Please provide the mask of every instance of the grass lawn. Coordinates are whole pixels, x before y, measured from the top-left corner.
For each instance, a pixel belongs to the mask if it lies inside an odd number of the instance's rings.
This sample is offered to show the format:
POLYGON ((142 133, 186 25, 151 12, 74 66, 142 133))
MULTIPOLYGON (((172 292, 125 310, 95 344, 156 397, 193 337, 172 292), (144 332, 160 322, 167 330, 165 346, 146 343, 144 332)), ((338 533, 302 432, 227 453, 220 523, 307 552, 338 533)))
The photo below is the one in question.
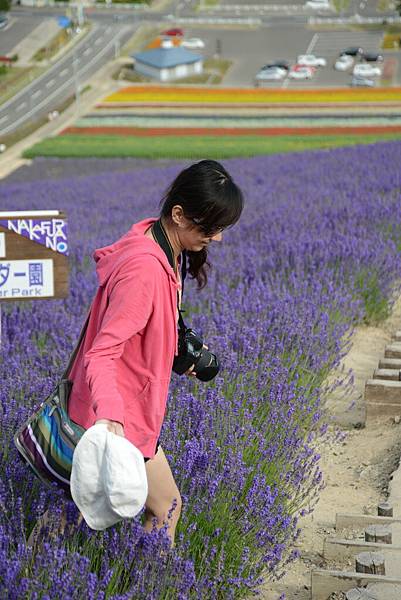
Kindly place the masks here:
POLYGON ((125 157, 158 158, 188 158, 207 157, 214 158, 247 157, 256 155, 300 151, 311 149, 328 148, 358 144, 364 144, 397 139, 401 139, 401 133, 370 135, 328 136, 322 135, 267 137, 248 135, 235 137, 209 136, 153 136, 145 137, 101 135, 96 136, 84 135, 66 135, 45 139, 24 152, 23 156, 30 159, 39 156, 72 157, 125 157))

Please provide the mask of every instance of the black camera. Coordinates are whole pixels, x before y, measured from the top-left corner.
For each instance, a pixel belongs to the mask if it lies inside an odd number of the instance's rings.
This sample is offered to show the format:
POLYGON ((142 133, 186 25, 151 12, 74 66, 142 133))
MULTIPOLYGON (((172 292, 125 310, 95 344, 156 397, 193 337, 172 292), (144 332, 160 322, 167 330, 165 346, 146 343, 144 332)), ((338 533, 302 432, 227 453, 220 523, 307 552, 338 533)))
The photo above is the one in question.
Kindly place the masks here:
POLYGON ((173 362, 173 371, 180 375, 184 374, 192 365, 195 365, 194 370, 198 379, 202 381, 209 381, 215 377, 219 371, 220 365, 216 355, 210 352, 204 347, 202 338, 193 329, 187 328, 180 328, 179 332, 178 353, 173 362))

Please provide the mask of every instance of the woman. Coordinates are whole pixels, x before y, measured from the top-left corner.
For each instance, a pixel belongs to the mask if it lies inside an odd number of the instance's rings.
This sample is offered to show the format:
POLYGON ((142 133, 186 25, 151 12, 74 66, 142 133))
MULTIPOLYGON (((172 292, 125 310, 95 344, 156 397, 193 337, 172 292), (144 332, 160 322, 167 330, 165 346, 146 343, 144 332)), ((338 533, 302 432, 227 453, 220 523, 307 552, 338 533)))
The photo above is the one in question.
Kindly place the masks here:
MULTIPOLYGON (((178 308, 181 297, 181 260, 188 260, 187 268, 190 275, 197 280, 199 290, 207 283, 207 248, 212 241, 222 241, 222 230, 238 222, 243 206, 243 194, 222 165, 212 160, 203 160, 184 169, 174 180, 163 199, 160 219, 146 219, 133 225, 126 235, 111 245, 95 251, 94 255, 99 282, 99 288, 92 304, 89 322, 85 337, 70 373, 73 386, 69 402, 69 414, 74 421, 87 428, 97 423, 107 423, 109 430, 128 439, 141 451, 145 458, 149 490, 145 508, 145 528, 151 531, 155 517, 158 529, 166 523, 172 544, 181 510, 181 497, 165 455, 158 441, 163 420, 174 357, 178 351, 178 308), (161 230, 167 239, 170 257, 158 242, 156 232, 161 230)), ((185 373, 190 376, 197 376, 193 366, 185 373)))

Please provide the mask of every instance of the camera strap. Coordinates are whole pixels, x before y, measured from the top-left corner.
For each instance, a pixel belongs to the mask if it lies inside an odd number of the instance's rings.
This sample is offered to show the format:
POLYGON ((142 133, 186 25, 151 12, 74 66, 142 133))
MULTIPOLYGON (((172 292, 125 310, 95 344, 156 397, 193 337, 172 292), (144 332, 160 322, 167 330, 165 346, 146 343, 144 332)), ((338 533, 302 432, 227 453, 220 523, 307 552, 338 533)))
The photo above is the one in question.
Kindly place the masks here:
MULTIPOLYGON (((169 263, 176 273, 176 267, 174 259, 174 252, 171 244, 160 218, 152 226, 151 231, 156 241, 165 253, 169 263)), ((182 294, 184 291, 184 281, 186 276, 187 268, 186 261, 187 259, 185 249, 181 255, 181 270, 182 294)), ((179 328, 185 331, 186 327, 181 313, 183 312, 179 308, 179 328)), ((177 306, 179 306, 179 296, 177 291, 177 306)))

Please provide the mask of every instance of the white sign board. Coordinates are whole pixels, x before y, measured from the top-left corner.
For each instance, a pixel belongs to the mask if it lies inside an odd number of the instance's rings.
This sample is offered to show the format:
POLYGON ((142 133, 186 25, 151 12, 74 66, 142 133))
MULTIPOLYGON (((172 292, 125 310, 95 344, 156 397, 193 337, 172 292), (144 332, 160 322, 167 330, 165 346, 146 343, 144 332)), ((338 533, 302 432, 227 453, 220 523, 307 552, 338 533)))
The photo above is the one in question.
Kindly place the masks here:
POLYGON ((5 233, 0 233, 0 258, 4 258, 6 256, 5 241, 5 233))
POLYGON ((25 298, 23 299, 54 296, 54 284, 53 263, 53 259, 10 260, 3 260, 0 260, 0 298, 11 299, 25 298))

